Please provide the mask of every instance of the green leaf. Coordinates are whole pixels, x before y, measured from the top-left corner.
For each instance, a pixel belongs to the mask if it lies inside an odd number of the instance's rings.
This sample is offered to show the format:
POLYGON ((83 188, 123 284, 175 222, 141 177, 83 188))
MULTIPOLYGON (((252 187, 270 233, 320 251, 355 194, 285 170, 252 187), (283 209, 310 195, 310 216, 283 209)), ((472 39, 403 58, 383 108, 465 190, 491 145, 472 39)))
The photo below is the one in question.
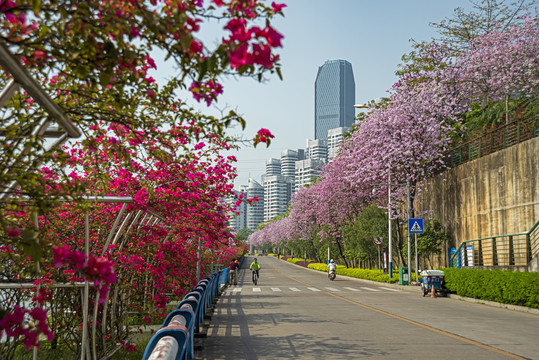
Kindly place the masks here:
POLYGON ((23 232, 23 238, 20 243, 22 249, 26 255, 31 256, 33 260, 37 261, 41 259, 42 255, 42 251, 38 241, 38 237, 39 233, 36 229, 32 227, 27 227, 23 232))
POLYGON ((99 75, 100 84, 103 86, 107 86, 109 84, 110 80, 110 74, 106 72, 101 72, 99 75))
POLYGON ((200 72, 198 78, 198 82, 201 82, 208 70, 208 63, 207 59, 205 59, 201 62, 200 67, 200 72))
POLYGON ((41 8, 42 2, 41 0, 32 0, 32 8, 34 12, 34 13, 38 14, 39 13, 41 8))
POLYGON ((181 36, 180 42, 183 48, 184 49, 188 49, 191 44, 192 38, 191 36, 183 36, 182 38, 181 36))
POLYGON ((279 67, 278 67, 274 70, 276 70, 278 77, 279 75, 280 80, 283 80, 283 77, 281 72, 281 68, 279 67))

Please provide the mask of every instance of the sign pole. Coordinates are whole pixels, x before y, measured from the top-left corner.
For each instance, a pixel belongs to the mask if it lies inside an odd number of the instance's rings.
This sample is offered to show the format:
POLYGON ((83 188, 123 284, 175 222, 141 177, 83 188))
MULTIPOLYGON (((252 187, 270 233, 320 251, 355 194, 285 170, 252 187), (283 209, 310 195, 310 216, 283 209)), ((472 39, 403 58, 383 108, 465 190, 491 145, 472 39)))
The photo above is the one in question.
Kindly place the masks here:
POLYGON ((409 235, 408 233, 409 237, 412 232, 415 236, 415 267, 416 281, 418 281, 418 257, 417 238, 417 234, 420 233, 424 233, 424 224, 423 219, 420 218, 416 219, 413 218, 408 220, 408 229, 409 235))
POLYGON ((415 235, 415 265, 416 281, 418 281, 418 257, 417 240, 417 233, 413 235, 415 235))
POLYGON ((381 263, 380 250, 380 246, 377 246, 378 252, 378 260, 379 270, 381 273, 381 263))
POLYGON ((383 241, 384 240, 380 237, 375 237, 373 240, 374 244, 377 246, 378 250, 378 263, 379 271, 381 271, 381 267, 380 252, 380 246, 382 245, 383 241))

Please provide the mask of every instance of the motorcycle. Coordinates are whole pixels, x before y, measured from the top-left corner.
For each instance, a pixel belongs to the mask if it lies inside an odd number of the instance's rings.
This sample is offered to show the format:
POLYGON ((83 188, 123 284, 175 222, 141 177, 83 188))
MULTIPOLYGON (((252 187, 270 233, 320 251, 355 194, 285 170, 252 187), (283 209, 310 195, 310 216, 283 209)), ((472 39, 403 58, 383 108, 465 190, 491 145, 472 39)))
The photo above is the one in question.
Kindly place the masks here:
POLYGON ((333 281, 336 277, 336 267, 332 262, 329 266, 328 264, 328 278, 333 281))
POLYGON ((336 277, 336 271, 333 269, 328 271, 328 278, 333 281, 336 277))

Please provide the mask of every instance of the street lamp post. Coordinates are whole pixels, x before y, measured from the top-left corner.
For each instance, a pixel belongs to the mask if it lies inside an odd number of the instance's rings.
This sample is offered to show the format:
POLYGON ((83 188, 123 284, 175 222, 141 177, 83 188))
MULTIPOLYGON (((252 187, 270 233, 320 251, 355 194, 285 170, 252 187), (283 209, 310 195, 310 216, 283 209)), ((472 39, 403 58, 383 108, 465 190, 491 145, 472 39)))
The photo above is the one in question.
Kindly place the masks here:
POLYGON ((389 171, 388 176, 388 209, 389 233, 388 237, 389 241, 389 262, 388 260, 389 265, 388 267, 389 279, 393 278, 392 277, 392 231, 391 210, 391 175, 389 171))
MULTIPOLYGON (((391 186, 407 186, 407 218, 410 219, 411 201, 410 196, 410 192, 409 181, 406 183, 399 183, 391 184, 391 173, 388 173, 388 184, 373 184, 376 186, 388 186, 388 221, 389 225, 388 227, 389 255, 388 253, 389 261, 388 268, 389 274, 389 278, 392 279, 392 232, 391 209, 391 186)), ((411 239, 409 231, 407 236, 408 244, 408 268, 410 268, 411 258, 411 239)), ((410 270, 408 270, 408 274, 410 277, 410 270)), ((375 191, 373 188, 373 192, 375 191)))

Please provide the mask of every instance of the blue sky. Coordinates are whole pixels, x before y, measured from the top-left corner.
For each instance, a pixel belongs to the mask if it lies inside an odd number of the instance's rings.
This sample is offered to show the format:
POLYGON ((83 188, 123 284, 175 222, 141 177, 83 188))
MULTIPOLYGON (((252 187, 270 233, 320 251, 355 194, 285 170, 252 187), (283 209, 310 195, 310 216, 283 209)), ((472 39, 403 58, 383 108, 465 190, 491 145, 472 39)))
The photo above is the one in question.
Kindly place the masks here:
POLYGON ((283 82, 276 76, 261 84, 252 79, 227 79, 223 80, 224 92, 216 106, 236 109, 247 121, 247 130, 231 129, 231 134, 251 139, 259 128, 268 128, 276 136, 269 148, 262 144, 255 148, 246 145, 236 153, 238 173, 235 183, 236 188, 247 183, 249 175, 258 181, 264 172, 266 158, 279 157, 282 150, 287 149, 304 148, 306 139, 314 137, 314 83, 318 68, 327 60, 344 59, 352 63, 356 87, 356 103, 363 104, 370 100, 387 95, 387 91, 396 80, 394 73, 403 55, 411 50, 410 39, 429 40, 436 35, 435 29, 429 26, 429 22, 438 22, 453 15, 454 8, 472 9, 468 0, 369 0, 281 0, 289 5, 284 9, 285 17, 278 17, 274 23, 275 28, 284 35, 283 48, 279 49, 282 64, 283 82))

